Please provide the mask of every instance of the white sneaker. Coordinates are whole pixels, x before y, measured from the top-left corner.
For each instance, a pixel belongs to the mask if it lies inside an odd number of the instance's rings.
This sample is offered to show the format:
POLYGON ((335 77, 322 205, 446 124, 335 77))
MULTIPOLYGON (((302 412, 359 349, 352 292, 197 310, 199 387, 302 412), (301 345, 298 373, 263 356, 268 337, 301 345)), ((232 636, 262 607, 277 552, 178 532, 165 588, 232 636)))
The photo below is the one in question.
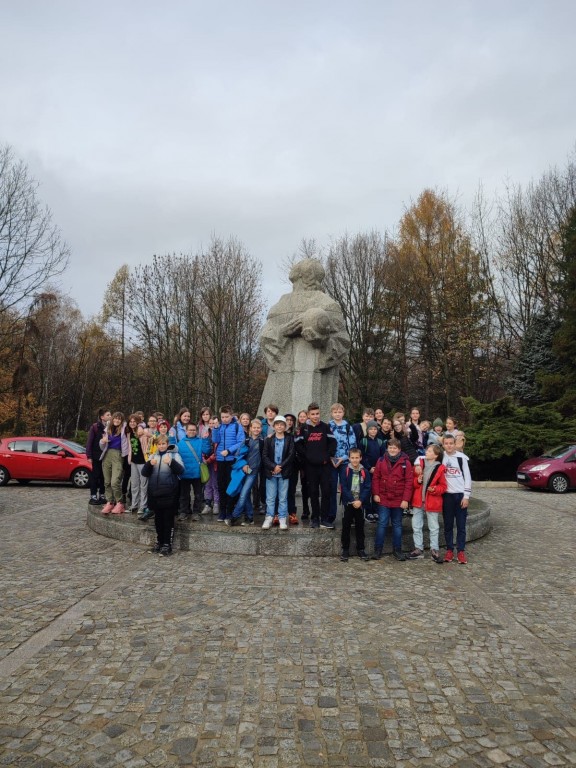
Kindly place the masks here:
POLYGON ((219 517, 220 511, 219 504, 217 504, 215 503, 212 509, 212 514, 214 515, 218 515, 219 517))
POLYGON ((267 515, 262 526, 262 529, 270 529, 272 525, 273 520, 273 516, 269 516, 267 515))
POLYGON ((279 520, 279 524, 280 530, 288 530, 288 527, 286 518, 280 518, 279 520))
POLYGON ((201 512, 201 515, 207 515, 212 513, 212 509, 210 505, 206 503, 201 512))

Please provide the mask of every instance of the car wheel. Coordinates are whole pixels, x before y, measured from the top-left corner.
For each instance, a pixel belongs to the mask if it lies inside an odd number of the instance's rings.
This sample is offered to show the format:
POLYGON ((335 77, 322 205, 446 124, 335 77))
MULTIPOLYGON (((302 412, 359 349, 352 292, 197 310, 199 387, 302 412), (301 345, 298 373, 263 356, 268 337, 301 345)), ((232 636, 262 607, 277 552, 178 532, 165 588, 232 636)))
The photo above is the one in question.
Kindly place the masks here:
POLYGON ((565 475, 560 473, 556 473, 551 476, 548 485, 551 490, 556 493, 565 493, 569 487, 569 483, 568 479, 565 475))
POLYGON ((10 479, 10 475, 8 471, 5 467, 1 466, 0 467, 0 486, 4 486, 8 483, 10 479))
POLYGON ((85 469, 81 468, 74 471, 71 477, 71 480, 74 486, 78 488, 86 488, 90 481, 90 473, 85 469))
POLYGON ((26 485, 30 483, 30 480, 26 479, 21 479, 17 480, 17 482, 22 485, 26 485))

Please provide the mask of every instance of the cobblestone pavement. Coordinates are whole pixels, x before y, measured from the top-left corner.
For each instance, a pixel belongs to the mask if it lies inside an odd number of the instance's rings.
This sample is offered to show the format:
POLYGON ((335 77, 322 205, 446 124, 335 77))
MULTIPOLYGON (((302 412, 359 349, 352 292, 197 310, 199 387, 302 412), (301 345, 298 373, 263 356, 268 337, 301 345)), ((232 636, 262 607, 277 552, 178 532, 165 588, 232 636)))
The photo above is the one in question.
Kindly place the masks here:
POLYGON ((141 547, 102 538, 86 529, 86 494, 67 487, 10 486, 0 489, 1 592, 0 637, 0 766, 194 766, 278 768, 301 766, 476 766, 541 767, 576 764, 575 612, 576 494, 557 496, 517 489, 477 491, 492 504, 493 532, 468 548, 468 566, 421 561, 400 563, 387 556, 380 562, 204 555, 182 552, 167 560, 145 553, 141 547))

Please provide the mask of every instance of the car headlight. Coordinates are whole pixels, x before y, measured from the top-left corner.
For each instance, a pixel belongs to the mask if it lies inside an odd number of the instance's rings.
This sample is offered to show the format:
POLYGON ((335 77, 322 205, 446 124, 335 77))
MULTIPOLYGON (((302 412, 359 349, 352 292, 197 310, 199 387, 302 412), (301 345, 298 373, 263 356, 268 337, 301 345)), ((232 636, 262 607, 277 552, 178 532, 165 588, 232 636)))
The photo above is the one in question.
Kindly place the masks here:
POLYGON ((544 464, 539 464, 530 468, 529 471, 542 471, 548 468, 551 465, 548 463, 542 463, 544 464))

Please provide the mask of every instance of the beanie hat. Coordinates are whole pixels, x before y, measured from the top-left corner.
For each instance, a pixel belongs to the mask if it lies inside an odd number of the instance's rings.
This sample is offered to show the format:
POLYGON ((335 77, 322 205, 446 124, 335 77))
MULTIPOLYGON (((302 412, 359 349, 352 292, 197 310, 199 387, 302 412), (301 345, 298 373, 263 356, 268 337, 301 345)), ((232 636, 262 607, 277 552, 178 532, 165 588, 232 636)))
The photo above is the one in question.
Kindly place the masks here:
POLYGON ((443 422, 441 418, 436 418, 433 423, 433 427, 439 427, 437 426, 443 427, 443 422))
POLYGON ((374 420, 370 420, 369 422, 368 420, 367 427, 366 425, 367 430, 374 427, 379 428, 379 426, 378 422, 374 420))

